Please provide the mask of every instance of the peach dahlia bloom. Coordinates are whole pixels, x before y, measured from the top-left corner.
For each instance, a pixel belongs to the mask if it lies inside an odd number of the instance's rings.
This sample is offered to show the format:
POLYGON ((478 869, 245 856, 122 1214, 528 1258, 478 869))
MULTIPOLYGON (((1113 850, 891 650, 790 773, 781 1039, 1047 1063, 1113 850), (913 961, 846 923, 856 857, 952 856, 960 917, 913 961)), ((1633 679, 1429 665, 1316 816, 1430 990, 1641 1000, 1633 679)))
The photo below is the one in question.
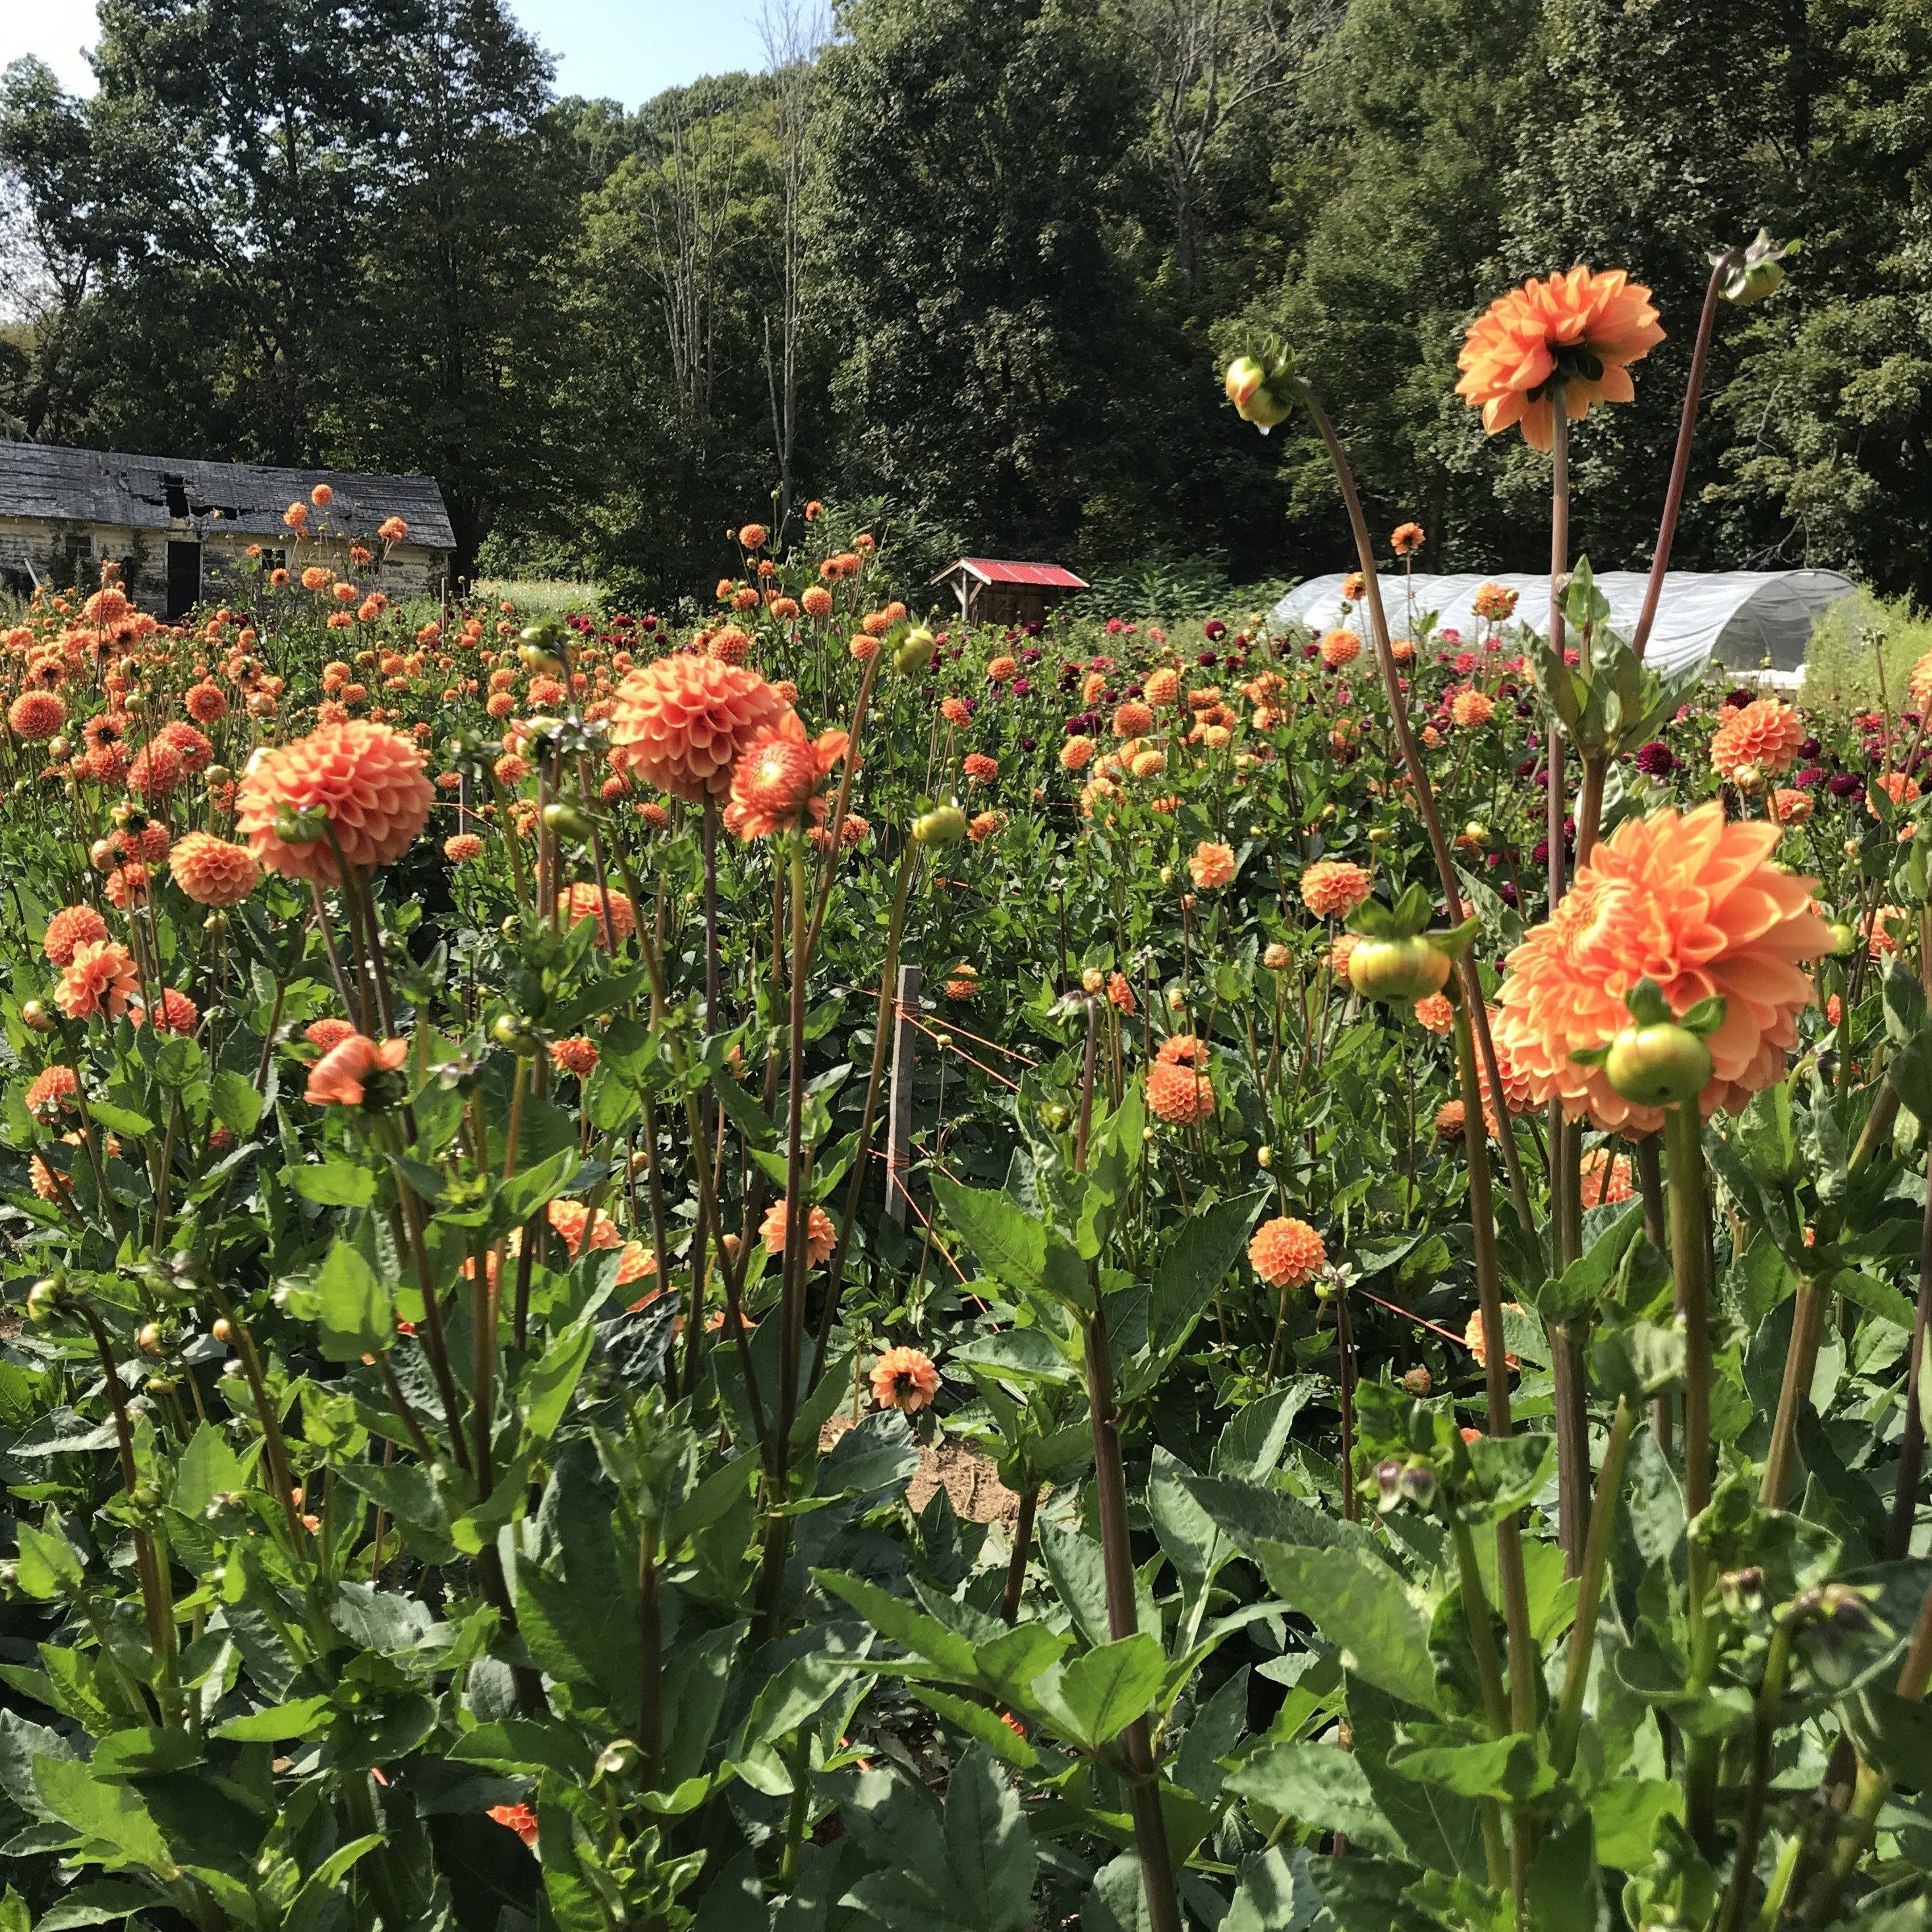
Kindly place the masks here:
POLYGON ((1484 430, 1492 434, 1518 425, 1532 446, 1547 451, 1553 440, 1552 386, 1561 381, 1568 417, 1580 421, 1592 403, 1632 401, 1635 392, 1627 368, 1664 338, 1647 288, 1631 282, 1622 270, 1597 272, 1580 264, 1566 274, 1532 280, 1497 298, 1469 328, 1457 361, 1462 374, 1456 392, 1482 411, 1484 430))
POLYGON ((106 940, 78 944, 56 988, 55 1000, 62 1012, 70 1019, 86 1019, 103 1012, 110 1019, 119 1019, 139 990, 139 974, 131 953, 118 943, 106 940))
POLYGON ((234 905, 251 893, 261 879, 261 868, 248 848, 226 842, 206 832, 194 832, 184 836, 169 854, 170 869, 176 883, 190 900, 214 908, 234 905))
POLYGON ((1219 890, 1230 883, 1236 872, 1234 854, 1229 846, 1204 840, 1198 844, 1195 853, 1188 862, 1190 874, 1196 887, 1203 890, 1219 890))
POLYGON ((824 781, 846 752, 848 736, 842 730, 829 730, 810 740, 796 713, 788 710, 781 718, 745 748, 732 774, 730 802, 723 816, 728 828, 743 840, 793 830, 807 820, 822 823, 830 807, 820 791, 824 781))
POLYGON ((324 1054, 310 1070, 304 1096, 312 1104, 362 1107, 368 1097, 368 1085, 379 1075, 400 1069, 407 1057, 409 1047, 406 1040, 394 1039, 380 1042, 353 1031, 324 1054))
POLYGON ((76 905, 62 908, 50 920, 43 941, 43 950, 50 964, 62 969, 71 963, 76 949, 82 944, 104 940, 109 937, 109 928, 102 916, 92 906, 76 905))
POLYGON ((1277 1216, 1261 1225, 1249 1244, 1249 1259, 1262 1280, 1271 1287, 1292 1288, 1306 1285, 1327 1262, 1325 1247, 1319 1233, 1305 1221, 1291 1216, 1277 1216))
POLYGON ((875 1405, 881 1408, 896 1408, 910 1414, 930 1404, 938 1390, 939 1378, 935 1365, 922 1352, 902 1346, 882 1352, 871 1371, 870 1382, 875 1405))
POLYGON ((353 868, 374 868, 392 863, 406 851, 426 824, 435 794, 421 751, 410 739, 387 726, 363 719, 325 725, 286 746, 257 752, 241 780, 236 797, 237 826, 258 862, 266 868, 322 886, 340 883, 336 848, 353 868), (299 812, 319 808, 326 814, 328 830, 309 844, 288 842, 277 831, 278 815, 286 809, 299 812))
MULTIPOLYGON (((809 1207, 806 1222, 807 1265, 818 1266, 830 1258, 836 1242, 836 1229, 827 1212, 815 1204, 809 1207)), ((781 1201, 773 1203, 764 1215, 759 1232, 766 1247, 773 1255, 783 1253, 790 1212, 788 1202, 781 1201)))
POLYGON ((1604 1045, 1630 1022, 1624 998, 1643 977, 1654 980, 1678 1016, 1708 997, 1726 1000, 1724 1022, 1707 1040, 1715 1070, 1700 1099, 1702 1112, 1732 1109, 1782 1074, 1786 1052, 1797 1043, 1797 1014, 1816 998, 1804 964, 1831 950, 1830 934, 1812 898, 1813 881, 1786 874, 1769 861, 1779 830, 1765 821, 1727 824, 1715 800, 1684 815, 1671 808, 1625 822, 1594 848, 1552 919, 1532 929, 1511 955, 1494 1016, 1495 1038, 1539 1104, 1558 1099, 1568 1118, 1589 1118, 1600 1130, 1651 1132, 1662 1127, 1663 1112, 1628 1102, 1614 1091, 1602 1069, 1576 1064, 1572 1052, 1604 1045))
POLYGON ((693 802, 723 797, 730 789, 733 769, 751 742, 788 714, 789 704, 756 672, 714 658, 679 655, 658 658, 629 672, 616 688, 610 721, 612 744, 633 771, 651 786, 693 802))
POLYGON ((1310 910, 1322 917, 1345 917, 1355 910, 1368 897, 1372 887, 1371 876, 1365 869, 1348 861, 1320 860, 1308 866, 1303 873, 1300 886, 1301 897, 1310 910))
POLYGON ((1712 767, 1720 777, 1730 781, 1748 765, 1766 778, 1779 776, 1794 762, 1807 733, 1796 710, 1774 698, 1754 700, 1729 712, 1714 732, 1708 751, 1712 767))

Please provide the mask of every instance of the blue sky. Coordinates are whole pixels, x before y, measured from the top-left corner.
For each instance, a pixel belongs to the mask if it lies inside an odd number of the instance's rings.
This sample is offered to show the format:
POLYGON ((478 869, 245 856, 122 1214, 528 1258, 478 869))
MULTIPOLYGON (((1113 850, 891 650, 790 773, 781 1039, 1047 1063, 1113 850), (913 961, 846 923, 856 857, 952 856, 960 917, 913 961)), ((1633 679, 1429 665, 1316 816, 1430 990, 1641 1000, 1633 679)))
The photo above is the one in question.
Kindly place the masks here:
MULTIPOLYGON (((764 58, 758 25, 760 0, 511 0, 518 16, 556 58, 560 92, 616 98, 632 109, 660 89, 706 74, 762 67, 764 58)), ((48 62, 71 91, 88 92, 92 79, 80 52, 96 36, 94 0, 0 0, 0 67, 31 52, 48 62)))

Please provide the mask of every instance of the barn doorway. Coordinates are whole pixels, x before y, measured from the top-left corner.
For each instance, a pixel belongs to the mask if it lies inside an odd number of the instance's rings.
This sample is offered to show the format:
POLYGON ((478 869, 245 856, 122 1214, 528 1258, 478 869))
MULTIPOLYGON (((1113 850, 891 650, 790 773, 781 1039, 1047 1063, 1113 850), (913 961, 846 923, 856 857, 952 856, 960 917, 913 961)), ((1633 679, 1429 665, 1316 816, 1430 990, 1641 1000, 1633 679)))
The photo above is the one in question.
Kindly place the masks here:
POLYGON ((166 545, 166 618, 171 621, 185 615, 200 602, 201 595, 202 547, 198 542, 170 540, 166 545))

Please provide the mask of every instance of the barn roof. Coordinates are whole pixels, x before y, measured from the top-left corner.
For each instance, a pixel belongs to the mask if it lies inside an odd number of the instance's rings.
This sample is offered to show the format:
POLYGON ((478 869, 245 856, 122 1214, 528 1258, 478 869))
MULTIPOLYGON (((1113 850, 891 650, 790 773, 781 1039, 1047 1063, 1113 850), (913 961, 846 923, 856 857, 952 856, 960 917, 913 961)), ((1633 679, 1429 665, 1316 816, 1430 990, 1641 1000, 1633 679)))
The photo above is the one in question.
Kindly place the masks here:
POLYGON ((962 569, 985 583, 1078 590, 1090 588, 1086 581, 1060 565, 1024 562, 984 558, 962 557, 938 573, 930 580, 935 583, 950 578, 962 569))
POLYGON ((0 515, 78 521, 159 532, 180 527, 176 512, 184 502, 192 523, 253 536, 286 538, 282 514, 296 500, 307 500, 316 484, 326 482, 334 493, 328 510, 311 513, 316 531, 370 536, 386 518, 399 514, 410 526, 409 542, 437 550, 453 550, 454 539, 442 494, 433 478, 220 463, 54 446, 26 442, 0 441, 0 515))

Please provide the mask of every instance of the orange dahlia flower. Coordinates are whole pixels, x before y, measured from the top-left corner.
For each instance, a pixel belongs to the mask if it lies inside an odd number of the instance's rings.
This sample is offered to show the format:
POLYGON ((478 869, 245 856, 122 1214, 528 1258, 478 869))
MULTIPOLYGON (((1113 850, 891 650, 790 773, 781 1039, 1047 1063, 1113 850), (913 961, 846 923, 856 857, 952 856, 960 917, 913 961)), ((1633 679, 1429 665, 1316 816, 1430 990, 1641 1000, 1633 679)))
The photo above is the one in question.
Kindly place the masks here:
POLYGON ((236 824, 256 860, 266 868, 319 885, 340 883, 336 847, 351 867, 374 868, 398 860, 424 828, 435 795, 422 752, 410 740, 383 724, 354 719, 321 728, 284 747, 260 750, 253 758, 236 790, 236 824), (305 843, 286 839, 277 824, 284 814, 318 812, 327 820, 324 835, 305 843))
MULTIPOLYGON (((193 1034, 199 1020, 199 1010, 194 1002, 186 994, 175 988, 163 989, 156 1028, 159 1032, 186 1036, 193 1034)), ((129 1008, 130 1023, 138 1028, 146 1022, 146 1009, 137 1002, 129 1008)))
POLYGON ((109 928, 102 916, 92 907, 78 905, 62 908, 50 920, 43 941, 44 954, 52 965, 62 969, 71 963, 76 947, 82 944, 104 940, 109 937, 109 928))
POLYGON ((1278 1216, 1263 1223, 1250 1239, 1248 1252, 1250 1262, 1261 1280, 1270 1286, 1286 1288, 1302 1286, 1314 1277, 1327 1262, 1325 1246, 1318 1232, 1305 1221, 1291 1216, 1278 1216))
POLYGON ((260 867, 247 848, 224 841, 206 832, 194 832, 184 836, 169 854, 170 869, 176 883, 190 900, 212 908, 236 904, 252 892, 261 879, 260 867))
POLYGON ((8 722, 14 734, 23 740, 39 741, 52 738, 60 732, 67 722, 66 706, 61 698, 50 692, 29 692, 15 699, 8 711, 8 722))
POLYGON ((1168 1125, 1185 1126, 1210 1118, 1215 1111, 1215 1096, 1210 1079, 1198 1068, 1162 1058, 1148 1067, 1146 1083, 1146 1102, 1149 1111, 1168 1125))
POLYGON ((1581 1204, 1586 1209, 1628 1202, 1633 1195, 1631 1162, 1628 1156, 1619 1154, 1612 1157, 1608 1148, 1600 1145, 1588 1150, 1581 1157, 1581 1204))
POLYGON ((1218 890, 1227 885, 1234 877, 1236 868, 1234 854, 1231 847, 1203 840, 1198 843, 1195 853, 1188 862, 1190 874, 1196 887, 1203 890, 1218 890))
POLYGON ((37 1120, 50 1122, 58 1119, 63 1112, 76 1108, 80 1084, 74 1068, 59 1063, 46 1068, 29 1085, 24 1100, 28 1110, 37 1120))
POLYGON ((124 947, 110 940, 77 944, 55 991, 56 1004, 69 1019, 86 1019, 100 1012, 111 1019, 119 1019, 139 988, 139 976, 133 957, 124 947))
POLYGON ((444 842, 443 850, 446 858, 454 866, 471 862, 482 856, 484 848, 483 839, 475 833, 462 832, 453 835, 444 842))
POLYGON ((1482 411, 1485 431, 1492 434, 1519 425, 1532 446, 1547 451, 1554 439, 1553 392, 1560 383, 1568 418, 1580 421, 1592 404, 1634 400, 1634 391, 1628 368, 1664 338, 1647 288, 1630 282, 1624 271, 1598 272, 1580 264, 1565 275, 1533 280, 1497 298, 1468 330, 1457 362, 1462 374, 1456 392, 1482 411))
POLYGON ((1438 1108, 1434 1118, 1434 1127, 1438 1136, 1445 1140, 1459 1137, 1463 1134, 1466 1120, 1466 1112, 1463 1103, 1459 1100, 1450 1100, 1438 1108))
POLYGON ((754 671, 713 658, 673 655, 631 670, 617 686, 610 719, 611 742, 631 768, 650 785, 694 803, 724 796, 730 789, 733 769, 751 742, 785 716, 790 707, 777 692, 754 671))
POLYGON ((1453 722, 1460 728, 1473 729, 1490 722, 1493 716, 1494 702, 1486 692, 1470 688, 1458 693, 1451 702, 1450 713, 1453 722))
POLYGON ((1097 747, 1093 738, 1082 734, 1077 734, 1068 739, 1059 753, 1059 761, 1063 769, 1070 772, 1076 772, 1083 769, 1092 760, 1097 747))
POLYGON ((1320 640, 1319 652, 1323 662, 1331 668, 1341 669, 1354 661, 1360 653, 1361 641, 1357 633, 1343 628, 1328 632, 1320 640))
POLYGON ((322 1054, 325 1054, 356 1032, 355 1028, 345 1019, 326 1016, 310 1023, 304 1030, 304 1038, 322 1054))
POLYGON ((1663 1113, 1619 1097, 1601 1069, 1576 1064, 1571 1053, 1605 1044, 1630 1022, 1624 997, 1646 976, 1657 982, 1673 1012, 1682 1015, 1707 997, 1725 1000, 1724 1023, 1708 1039, 1714 1070, 1700 1098, 1703 1113, 1732 1108, 1782 1074, 1786 1052, 1797 1042, 1796 1015, 1816 998, 1804 964, 1832 950, 1830 932, 1812 901, 1813 881, 1789 875, 1770 862, 1778 828, 1762 821, 1727 824, 1715 800, 1684 815, 1671 808, 1626 821, 1594 849, 1552 919, 1533 929, 1511 955, 1495 1014, 1494 1035, 1539 1104, 1557 1099, 1570 1119, 1588 1116, 1600 1129, 1653 1132, 1663 1126, 1663 1113))
MULTIPOLYGON (((1480 1310, 1471 1315, 1466 1326, 1463 1338, 1478 1366, 1486 1367, 1487 1358, 1486 1341, 1482 1316, 1480 1310)), ((1504 1313, 1521 1316, 1525 1312, 1520 1304, 1509 1301, 1503 1304, 1504 1313)), ((1511 1370, 1520 1370, 1522 1365, 1520 1358, 1505 1353, 1505 1365, 1511 1370)))
POLYGON ((1744 766, 1753 766, 1766 778, 1782 774, 1794 762, 1807 732, 1796 709, 1774 698, 1756 700, 1728 713, 1714 733, 1708 752, 1712 767, 1723 779, 1733 780, 1744 766))
POLYGON ((908 1347, 896 1347, 880 1353, 871 1372, 871 1387, 876 1406, 881 1408, 896 1408, 910 1414, 930 1404, 937 1393, 940 1379, 935 1366, 923 1352, 908 1347))
POLYGON ((1414 1001, 1412 1010, 1418 1022, 1429 1031, 1445 1037, 1454 1030, 1454 1010, 1445 994, 1438 992, 1414 1001))
MULTIPOLYGON (((807 1265, 817 1266, 828 1260, 836 1243, 836 1229, 824 1209, 814 1204, 808 1210, 806 1223, 807 1265)), ((769 1208, 760 1225, 760 1236, 767 1250, 774 1255, 783 1253, 790 1214, 789 1204, 781 1200, 769 1208)))
POLYGON ((583 1078, 589 1074, 596 1064, 598 1056, 596 1043, 586 1037, 578 1036, 552 1042, 549 1048, 550 1058, 559 1070, 583 1078))
POLYGON ((375 1087, 379 1104, 383 1091, 376 1084, 379 1077, 401 1068, 410 1052, 407 1040, 396 1038, 380 1042, 353 1031, 328 1050, 310 1070, 304 1096, 312 1104, 362 1107, 370 1100, 370 1088, 375 1087))
POLYGON ((1307 908, 1320 917, 1346 917, 1368 898, 1372 886, 1371 876, 1364 868, 1347 861, 1319 860, 1305 868, 1300 883, 1300 896, 1307 908))
POLYGON ((595 884, 580 882, 572 884, 556 897, 557 922, 566 932, 586 920, 595 921, 598 928, 596 944, 598 950, 607 951, 629 939, 635 928, 634 909, 632 900, 623 892, 613 890, 608 892, 595 884))
POLYGON ((724 823, 739 837, 746 840, 794 829, 807 820, 822 823, 830 807, 820 790, 830 772, 845 754, 848 741, 844 732, 830 730, 811 741, 795 712, 788 710, 782 718, 746 747, 734 772, 724 823))

